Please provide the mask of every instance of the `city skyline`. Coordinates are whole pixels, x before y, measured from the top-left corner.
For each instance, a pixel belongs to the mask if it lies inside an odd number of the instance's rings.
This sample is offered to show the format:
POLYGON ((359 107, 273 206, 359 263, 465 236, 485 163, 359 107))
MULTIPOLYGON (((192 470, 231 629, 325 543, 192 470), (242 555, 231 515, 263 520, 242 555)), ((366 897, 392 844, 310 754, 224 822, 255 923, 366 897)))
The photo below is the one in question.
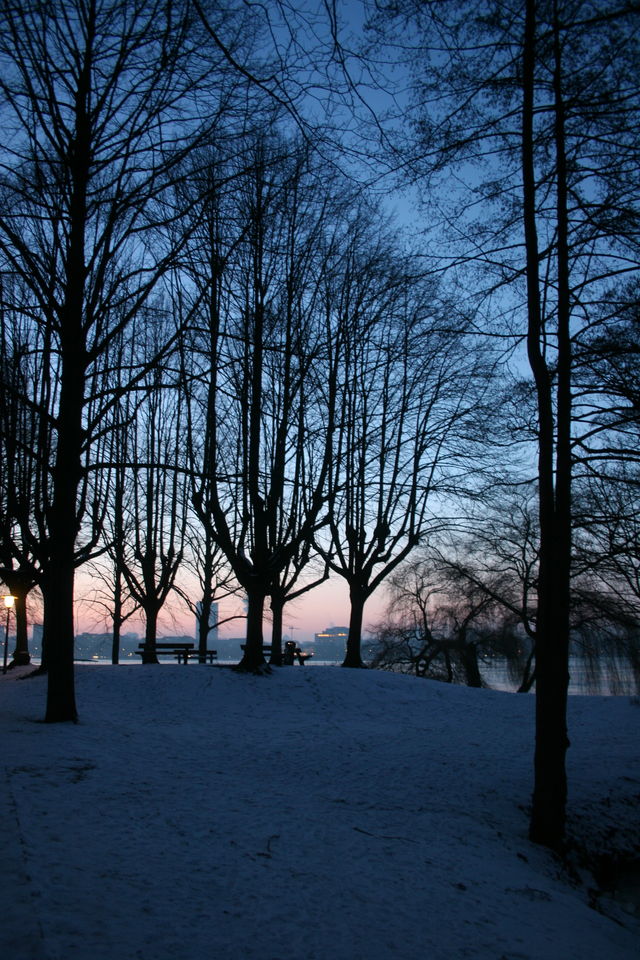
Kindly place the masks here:
MULTIPOLYGON (((284 612, 283 633, 300 643, 313 643, 316 633, 331 627, 348 625, 350 614, 348 585, 339 578, 332 578, 287 605, 284 612)), ((78 577, 76 600, 75 634, 108 632, 111 628, 110 620, 92 593, 92 583, 81 576, 78 577)), ((178 598, 167 602, 158 619, 158 637, 176 635, 195 636, 195 614, 178 598)), ((383 615, 386 604, 384 587, 371 596, 365 607, 364 628, 378 623, 383 615)), ((241 598, 229 598, 219 602, 219 614, 222 621, 235 615, 241 617, 243 613, 241 598)), ((221 640, 242 635, 243 629, 240 619, 230 619, 217 629, 221 640)), ((126 620, 122 628, 123 633, 136 633, 144 637, 145 627, 144 615, 140 612, 126 620)), ((264 632, 265 642, 270 641, 271 631, 270 611, 267 604, 265 611, 264 632)), ((38 619, 37 615, 31 617, 31 624, 38 619)))

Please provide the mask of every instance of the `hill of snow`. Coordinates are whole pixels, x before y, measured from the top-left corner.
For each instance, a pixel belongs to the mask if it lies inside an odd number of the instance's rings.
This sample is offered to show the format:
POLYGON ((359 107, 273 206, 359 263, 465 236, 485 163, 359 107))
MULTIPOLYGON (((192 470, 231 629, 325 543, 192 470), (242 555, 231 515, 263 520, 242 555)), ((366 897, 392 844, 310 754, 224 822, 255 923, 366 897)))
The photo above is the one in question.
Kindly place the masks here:
MULTIPOLYGON (((349 671, 330 667, 282 668, 265 677, 241 675, 217 665, 78 666, 79 725, 43 725, 46 678, 20 680, 14 670, 0 680, 0 732, 5 785, 0 801, 2 857, 0 955, 7 960, 427 960, 625 960, 637 957, 640 923, 635 906, 600 894, 576 855, 572 875, 548 852, 527 842, 528 808, 532 783, 533 697, 456 687, 373 671, 349 671)), ((573 834, 596 855, 640 850, 637 819, 640 779, 638 744, 640 705, 631 698, 570 698, 570 823, 573 834)))

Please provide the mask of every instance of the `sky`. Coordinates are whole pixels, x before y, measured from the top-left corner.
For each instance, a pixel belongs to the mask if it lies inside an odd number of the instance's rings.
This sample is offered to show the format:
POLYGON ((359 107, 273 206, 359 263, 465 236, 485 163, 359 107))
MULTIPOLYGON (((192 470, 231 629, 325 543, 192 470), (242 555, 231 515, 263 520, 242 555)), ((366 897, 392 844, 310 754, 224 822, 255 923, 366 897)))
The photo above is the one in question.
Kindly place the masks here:
POLYGON ((316 666, 279 668, 267 676, 242 675, 217 665, 86 665, 76 667, 79 724, 43 724, 46 677, 21 680, 16 670, 0 677, 0 735, 2 746, 0 861, 0 955, 5 960, 574 960, 636 960, 640 923, 638 888, 639 700, 626 697, 572 697, 569 704, 570 868, 527 838, 535 698, 459 687, 380 672, 316 666), (635 850, 636 874, 617 873, 617 891, 599 889, 587 864, 635 850))
MULTIPOLYGON (((350 609, 347 586, 340 578, 333 577, 330 581, 288 606, 285 611, 285 632, 299 642, 312 642, 315 633, 331 626, 348 626, 350 609)), ((103 606, 91 602, 95 589, 95 577, 81 567, 76 574, 76 588, 75 621, 76 633, 91 632, 110 632, 112 626, 103 606)), ((349 48, 354 50, 363 37, 364 9, 361 0, 343 0, 337 7, 341 39, 349 48)), ((159 635, 194 634, 194 617, 178 599, 171 598, 160 615, 159 624, 159 635)), ((386 182, 381 195, 387 209, 399 225, 412 228, 415 234, 416 199, 407 200, 406 196, 386 182)), ((384 588, 370 598, 365 609, 365 625, 375 625, 383 618, 385 605, 384 588)), ((360 106, 366 117, 368 108, 380 110, 389 105, 382 92, 374 90, 368 82, 360 91, 363 100, 360 106)), ((323 26, 320 35, 328 40, 326 13, 322 5, 312 1, 296 9, 300 17, 307 8, 320 12, 323 26)), ((143 617, 137 616, 127 621, 124 629, 143 635, 145 626, 143 617)), ((236 622, 222 627, 221 633, 228 636, 243 635, 244 629, 241 624, 236 622)), ((36 601, 30 609, 31 623, 41 621, 42 613, 36 601)), ((359 71, 358 63, 355 59, 350 62, 354 80, 366 79, 359 71)), ((223 616, 233 612, 233 604, 223 603, 221 610, 223 616)), ((270 624, 267 616, 264 627, 266 639, 270 634, 270 624)), ((309 67, 311 71, 319 69, 313 60, 309 67)), ((282 36, 282 42, 288 42, 289 37, 286 31, 282 36)), ((324 102, 321 98, 316 108, 323 108, 324 102)))
MULTIPOLYGON (((312 642, 315 634, 330 626, 348 626, 350 611, 348 587, 343 579, 334 577, 285 607, 283 632, 298 642, 312 642)), ((101 608, 90 604, 83 599, 92 597, 92 584, 90 579, 79 570, 76 583, 76 633, 89 632, 111 632, 112 627, 101 608)), ((195 634, 194 618, 181 600, 173 600, 168 603, 159 620, 159 631, 161 635, 185 634, 191 636, 195 634)), ((384 585, 369 600, 365 608, 365 625, 375 626, 383 617, 386 604, 384 585)), ((231 637, 244 635, 244 624, 238 619, 221 627, 221 635, 231 637)), ((242 611, 242 604, 235 599, 221 602, 220 609, 220 618, 242 611)), ((127 621, 123 629, 144 635, 144 620, 138 616, 127 621)), ((268 615, 265 619, 264 630, 266 638, 270 638, 270 623, 268 615)))

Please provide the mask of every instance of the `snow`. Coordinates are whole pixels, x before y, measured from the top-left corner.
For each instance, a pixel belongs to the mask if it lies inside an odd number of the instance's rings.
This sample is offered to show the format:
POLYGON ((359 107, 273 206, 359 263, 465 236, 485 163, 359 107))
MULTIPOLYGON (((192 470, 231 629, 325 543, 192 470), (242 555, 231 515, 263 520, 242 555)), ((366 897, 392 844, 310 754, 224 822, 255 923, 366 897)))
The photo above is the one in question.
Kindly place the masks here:
MULTIPOLYGON (((275 669, 268 677, 242 675, 219 665, 77 666, 78 725, 44 725, 45 678, 22 679, 12 670, 0 682, 0 731, 6 788, 1 793, 0 955, 7 960, 440 960, 621 960, 638 956, 639 918, 633 907, 593 894, 593 880, 577 862, 573 877, 551 853, 529 843, 527 809, 531 791, 534 697, 462 688, 387 673, 314 666, 275 669)), ((639 702, 627 697, 575 697, 570 699, 570 824, 593 849, 620 844, 637 848, 639 702)))

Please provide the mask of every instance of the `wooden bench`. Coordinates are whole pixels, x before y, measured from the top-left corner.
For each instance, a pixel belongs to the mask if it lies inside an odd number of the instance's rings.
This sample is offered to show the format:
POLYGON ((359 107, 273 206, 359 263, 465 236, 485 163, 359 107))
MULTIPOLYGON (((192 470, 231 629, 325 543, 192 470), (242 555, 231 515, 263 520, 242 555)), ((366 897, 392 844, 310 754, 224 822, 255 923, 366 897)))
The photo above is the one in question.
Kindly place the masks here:
MULTIPOLYGON (((313 657, 313 652, 303 652, 300 648, 296 647, 293 641, 286 641, 282 653, 282 661, 283 665, 293 665, 295 659, 303 666, 305 661, 313 657)), ((266 660, 271 656, 272 648, 271 644, 263 644, 262 651, 266 660)), ((241 644, 241 648, 244 652, 246 648, 246 644, 241 644)))
MULTIPOLYGON (((184 663, 188 663, 188 656, 194 652, 194 642, 155 642, 155 650, 156 656, 172 656, 178 659, 178 662, 182 662, 182 658, 184 658, 184 663)), ((143 642, 138 645, 136 654, 143 657, 147 651, 146 644, 143 642)))
MULTIPOLYGON (((263 656, 268 657, 271 655, 272 648, 270 644, 263 644, 262 650, 263 656)), ((241 644, 241 649, 244 651, 246 648, 246 644, 241 644)))
POLYGON ((176 655, 179 663, 184 661, 186 664, 189 659, 199 661, 201 656, 205 657, 205 662, 211 663, 217 659, 217 649, 212 649, 206 650, 202 653, 197 649, 188 649, 190 650, 176 651, 176 655))

